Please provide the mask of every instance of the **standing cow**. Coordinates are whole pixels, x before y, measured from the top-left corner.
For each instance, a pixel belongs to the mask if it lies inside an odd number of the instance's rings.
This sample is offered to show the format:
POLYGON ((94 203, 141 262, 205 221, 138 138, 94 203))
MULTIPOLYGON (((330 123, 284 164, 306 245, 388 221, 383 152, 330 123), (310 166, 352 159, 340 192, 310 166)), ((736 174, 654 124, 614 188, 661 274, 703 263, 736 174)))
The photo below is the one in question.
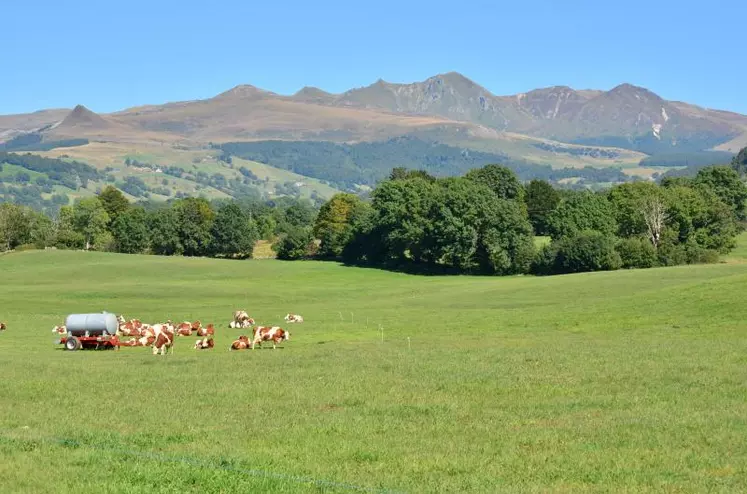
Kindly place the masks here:
POLYGON ((273 349, 276 349, 276 345, 281 341, 288 340, 290 335, 288 331, 276 326, 271 327, 261 326, 257 326, 254 332, 254 336, 251 345, 252 350, 256 344, 261 344, 262 341, 273 341, 273 349))
POLYGON ((153 343, 153 354, 155 355, 159 353, 164 356, 170 349, 173 354, 173 345, 175 336, 174 327, 169 320, 166 324, 156 324, 152 326, 154 333, 155 339, 153 343))

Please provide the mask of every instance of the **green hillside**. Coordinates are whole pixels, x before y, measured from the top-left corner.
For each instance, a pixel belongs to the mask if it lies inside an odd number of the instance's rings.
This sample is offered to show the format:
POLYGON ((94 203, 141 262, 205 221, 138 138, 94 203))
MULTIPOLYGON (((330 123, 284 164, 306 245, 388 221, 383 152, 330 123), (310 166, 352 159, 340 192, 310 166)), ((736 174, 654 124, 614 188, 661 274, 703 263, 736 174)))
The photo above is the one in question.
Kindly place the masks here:
POLYGON ((58 251, 35 251, 0 255, 2 319, 9 327, 0 337, 4 365, 0 399, 0 464, 4 492, 343 492, 362 490, 373 492, 739 492, 747 490, 745 400, 747 337, 747 307, 741 302, 747 283, 747 264, 708 265, 547 277, 421 277, 319 262, 231 261, 58 251), (56 348, 50 330, 69 313, 107 310, 149 321, 197 319, 218 324, 215 350, 192 351, 193 338, 178 339, 173 355, 153 356, 147 348, 124 348, 115 352, 66 352, 56 348), (261 324, 282 324, 287 311, 304 315, 305 323, 289 327, 292 337, 279 348, 230 353, 227 346, 242 331, 225 328, 234 310, 244 308, 261 324))

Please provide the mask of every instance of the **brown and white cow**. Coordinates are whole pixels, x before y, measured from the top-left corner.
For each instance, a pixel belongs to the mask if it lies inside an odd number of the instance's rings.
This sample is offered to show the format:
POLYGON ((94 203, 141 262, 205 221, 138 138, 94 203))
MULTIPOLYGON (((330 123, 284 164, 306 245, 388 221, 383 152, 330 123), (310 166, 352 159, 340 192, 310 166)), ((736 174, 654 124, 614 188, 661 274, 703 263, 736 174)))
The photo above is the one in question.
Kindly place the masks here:
POLYGON ((214 342, 213 338, 209 337, 207 337, 200 339, 196 340, 194 347, 194 349, 212 349, 214 346, 214 342))
POLYGON ((121 346, 138 346, 147 347, 152 345, 155 341, 155 337, 151 336, 143 336, 138 338, 131 338, 124 342, 120 343, 121 346))
POLYGON ((0 323, 0 331, 3 331, 7 329, 7 327, 5 323, 1 322, 0 323))
POLYGON ((254 320, 250 317, 246 311, 242 310, 238 310, 234 312, 233 317, 234 326, 230 326, 235 328, 242 327, 247 327, 254 324, 254 320))
POLYGON ((65 325, 61 325, 63 326, 55 326, 52 331, 52 332, 56 334, 63 335, 67 334, 67 330, 65 325))
POLYGON ((251 345, 252 350, 256 344, 261 344, 262 341, 273 341, 273 349, 275 349, 278 342, 285 340, 289 340, 289 332, 277 326, 270 327, 262 326, 257 326, 254 331, 254 336, 251 345))
POLYGON ((176 332, 177 336, 191 336, 193 331, 199 331, 202 327, 200 321, 191 322, 187 321, 181 323, 176 326, 176 332))
POLYGON ((244 335, 240 335, 237 340, 233 341, 229 349, 230 351, 235 350, 244 350, 250 347, 251 343, 248 336, 244 335))
POLYGON ((204 337, 208 336, 212 337, 215 333, 214 325, 211 323, 204 327, 200 327, 197 331, 197 335, 200 336, 204 337))
POLYGON ((290 313, 285 316, 284 320, 290 323, 303 323, 303 317, 299 315, 290 313))
POLYGON ((155 355, 159 353, 164 356, 170 348, 173 354, 173 345, 175 336, 174 327, 169 320, 167 323, 161 324, 156 324, 152 327, 155 335, 155 339, 153 343, 153 354, 155 355))
POLYGON ((140 336, 147 337, 155 337, 155 333, 154 326, 153 326, 149 324, 142 324, 142 325, 139 330, 140 332, 140 336))
POLYGON ((231 321, 228 326, 233 329, 239 328, 244 329, 249 328, 255 324, 255 320, 253 318, 249 318, 243 320, 239 322, 235 321, 231 321))
POLYGON ((124 336, 133 336, 137 337, 142 335, 143 324, 140 320, 135 319, 125 322, 120 322, 118 329, 118 333, 124 336))

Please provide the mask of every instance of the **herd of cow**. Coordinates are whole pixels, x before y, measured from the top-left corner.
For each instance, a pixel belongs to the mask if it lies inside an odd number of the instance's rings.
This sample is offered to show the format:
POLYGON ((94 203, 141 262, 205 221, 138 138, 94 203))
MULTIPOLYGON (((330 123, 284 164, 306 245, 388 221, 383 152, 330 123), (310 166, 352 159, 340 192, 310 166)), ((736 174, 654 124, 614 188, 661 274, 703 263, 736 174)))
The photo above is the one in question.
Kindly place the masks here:
MULTIPOLYGON (((186 337, 195 334, 201 338, 196 340, 193 348, 197 350, 210 349, 214 348, 213 337, 216 331, 213 323, 203 327, 200 321, 191 322, 187 321, 176 324, 169 320, 165 323, 147 324, 137 319, 126 320, 122 315, 117 317, 118 323, 117 336, 131 338, 128 340, 119 342, 119 346, 135 346, 152 347, 154 356, 159 353, 163 355, 172 349, 176 337, 186 337)), ((229 350, 254 349, 255 345, 261 346, 263 341, 272 341, 274 350, 282 340, 289 340, 290 333, 278 326, 266 326, 256 325, 255 321, 245 310, 236 310, 228 327, 233 328, 252 329, 252 338, 242 335, 230 345, 229 350)), ((287 314, 284 319, 289 323, 302 323, 304 318, 295 314, 287 314)), ((51 332, 62 335, 67 334, 67 329, 64 325, 55 327, 51 332)), ((0 329, 5 329, 5 325, 1 323, 0 329)))

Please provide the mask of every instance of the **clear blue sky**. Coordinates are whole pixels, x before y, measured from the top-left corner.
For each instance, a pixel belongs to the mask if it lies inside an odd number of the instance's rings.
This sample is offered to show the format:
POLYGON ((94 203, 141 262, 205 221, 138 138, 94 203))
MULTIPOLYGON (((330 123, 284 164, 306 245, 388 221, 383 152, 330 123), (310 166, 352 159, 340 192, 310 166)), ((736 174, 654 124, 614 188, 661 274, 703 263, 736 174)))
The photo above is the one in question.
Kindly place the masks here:
POLYGON ((410 82, 448 71, 460 71, 499 96, 551 85, 607 89, 623 82, 644 86, 667 98, 747 113, 747 0, 674 1, 670 0, 624 1, 528 0, 496 2, 379 0, 372 2, 339 1, 165 0, 72 0, 2 1, 0 36, 0 114, 27 112, 49 107, 72 107, 80 102, 97 112, 108 112, 131 106, 210 97, 243 82, 284 94, 290 94, 307 84, 335 92, 370 84, 379 78, 394 82, 410 82))

